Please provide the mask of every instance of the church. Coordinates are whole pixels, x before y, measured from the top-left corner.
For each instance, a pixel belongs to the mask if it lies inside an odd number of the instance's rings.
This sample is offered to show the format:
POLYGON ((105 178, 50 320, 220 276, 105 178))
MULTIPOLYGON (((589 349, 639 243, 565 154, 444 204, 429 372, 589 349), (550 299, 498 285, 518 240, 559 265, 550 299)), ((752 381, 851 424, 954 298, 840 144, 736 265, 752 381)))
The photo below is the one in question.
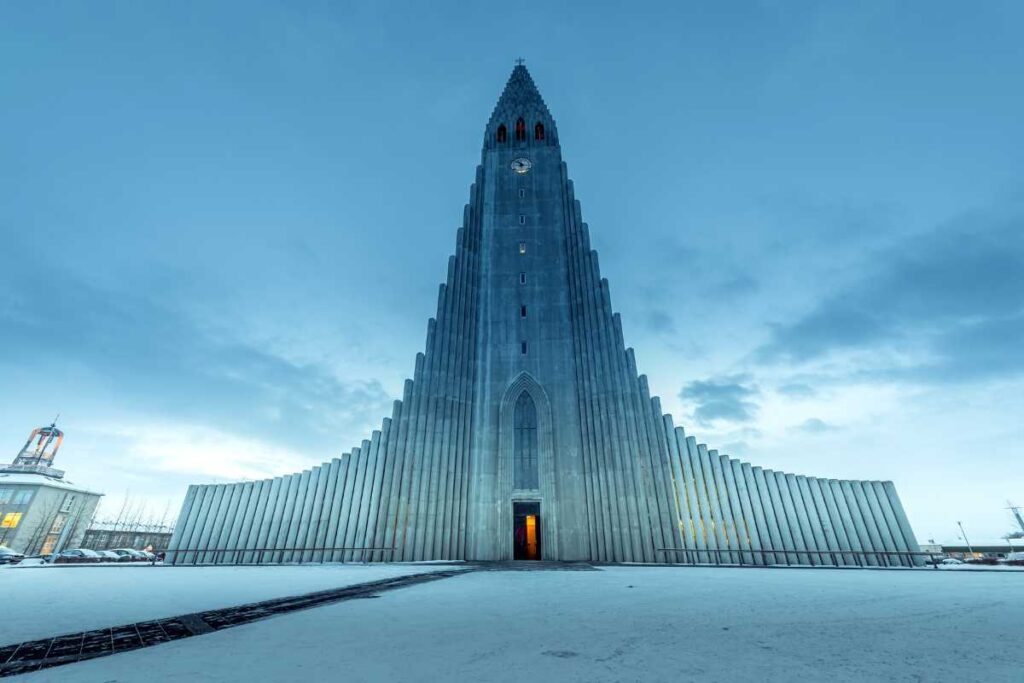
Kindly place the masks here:
POLYGON ((892 482, 839 480, 767 470, 707 448, 664 413, 628 347, 563 158, 557 126, 525 65, 516 65, 485 128, 482 154, 426 339, 401 396, 377 429, 351 451, 306 471, 259 481, 189 486, 165 561, 175 564, 459 560, 485 561, 528 560, 710 564, 891 566, 915 564, 919 546, 892 482))

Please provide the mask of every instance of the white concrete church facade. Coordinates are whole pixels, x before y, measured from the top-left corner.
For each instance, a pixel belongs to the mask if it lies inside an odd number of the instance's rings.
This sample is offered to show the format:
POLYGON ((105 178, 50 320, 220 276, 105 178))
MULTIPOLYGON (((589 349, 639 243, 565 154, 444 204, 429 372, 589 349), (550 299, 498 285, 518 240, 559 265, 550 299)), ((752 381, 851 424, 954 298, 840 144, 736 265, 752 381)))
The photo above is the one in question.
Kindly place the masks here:
POLYGON ((425 352, 416 356, 414 375, 380 428, 349 453, 303 472, 262 481, 190 486, 167 555, 174 564, 288 562, 548 559, 573 561, 844 565, 908 565, 919 547, 892 482, 821 479, 765 470, 711 450, 684 432, 651 396, 624 336, 562 158, 556 125, 525 66, 515 67, 486 128, 482 158, 428 331, 425 352))

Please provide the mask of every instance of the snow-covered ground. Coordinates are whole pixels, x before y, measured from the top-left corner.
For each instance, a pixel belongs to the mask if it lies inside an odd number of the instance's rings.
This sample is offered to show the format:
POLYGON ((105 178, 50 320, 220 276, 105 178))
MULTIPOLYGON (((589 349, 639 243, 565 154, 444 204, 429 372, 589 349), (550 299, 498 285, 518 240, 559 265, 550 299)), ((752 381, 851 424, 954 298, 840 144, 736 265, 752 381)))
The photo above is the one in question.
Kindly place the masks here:
POLYGON ((12 643, 225 607, 300 594, 439 569, 450 569, 451 565, 396 564, 392 565, 319 565, 224 567, 164 567, 140 563, 103 566, 81 566, 53 565, 38 567, 5 566, 0 572, 0 647, 12 643))
MULTIPOLYGON (((26 675, 25 681, 151 681, 442 680, 533 681, 654 680, 662 681, 813 680, 958 680, 1021 681, 1022 670, 1018 655, 1024 606, 1024 577, 1014 572, 874 571, 696 568, 613 567, 594 571, 482 571, 383 593, 379 599, 342 602, 153 647, 26 675)), ((263 581, 293 584, 301 567, 262 568, 263 581)), ((102 595, 116 596, 117 587, 106 586, 102 595)), ((191 590, 209 591, 199 581, 191 590)))

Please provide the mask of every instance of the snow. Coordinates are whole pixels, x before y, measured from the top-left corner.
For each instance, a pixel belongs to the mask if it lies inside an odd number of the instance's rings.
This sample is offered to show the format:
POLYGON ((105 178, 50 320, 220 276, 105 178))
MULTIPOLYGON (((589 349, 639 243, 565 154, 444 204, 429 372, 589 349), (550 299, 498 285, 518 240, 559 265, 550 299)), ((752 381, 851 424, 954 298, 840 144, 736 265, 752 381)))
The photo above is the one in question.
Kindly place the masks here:
POLYGON ((71 491, 96 495, 103 495, 88 490, 82 487, 76 485, 71 481, 61 478, 56 478, 34 473, 6 473, 0 473, 0 485, 38 485, 47 486, 64 489, 71 491))
MULTIPOLYGON (((593 571, 481 571, 382 593, 379 599, 337 603, 149 648, 26 675, 23 681, 134 681, 144 671, 146 681, 443 680, 521 681, 666 680, 732 681, 737 680, 951 680, 1020 681, 1020 615, 1024 609, 1024 583, 1014 573, 978 572, 702 568, 614 567, 593 571)), ((296 588, 297 566, 254 570, 251 577, 296 588)), ((206 571, 189 580, 189 591, 215 592, 206 582, 226 583, 206 571)))
POLYGON ((225 607, 323 590, 399 576, 452 568, 452 565, 365 565, 341 564, 273 566, 165 567, 141 563, 121 564, 20 566, 0 566, 0 647, 12 643, 225 607))

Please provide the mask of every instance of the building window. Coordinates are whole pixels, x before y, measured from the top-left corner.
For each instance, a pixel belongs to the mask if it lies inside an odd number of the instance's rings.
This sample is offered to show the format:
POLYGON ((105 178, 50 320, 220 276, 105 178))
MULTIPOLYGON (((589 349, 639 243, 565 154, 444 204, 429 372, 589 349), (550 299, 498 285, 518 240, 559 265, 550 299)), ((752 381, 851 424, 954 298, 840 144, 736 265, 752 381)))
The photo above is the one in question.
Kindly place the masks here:
POLYGON ((498 128, 496 134, 496 141, 499 143, 503 143, 507 141, 507 130, 505 125, 501 124, 498 128))
POLYGON ((0 528, 16 528, 24 514, 20 512, 8 512, 0 520, 0 528))
POLYGON ((535 140, 544 140, 545 135, 544 132, 544 127, 542 123, 538 122, 535 127, 535 140))
POLYGON ((526 318, 527 316, 527 309, 525 305, 521 305, 520 310, 520 317, 522 318, 526 318))
POLYGON ((518 197, 521 199, 525 197, 525 189, 520 188, 518 191, 518 197))
POLYGON ((517 141, 526 141, 526 128, 524 120, 520 117, 515 124, 515 137, 517 141))
POLYGON ((524 391, 517 400, 514 410, 514 489, 538 489, 538 452, 537 429, 537 411, 533 400, 528 393, 524 391))
POLYGON ((526 254, 526 243, 524 242, 520 242, 519 245, 519 252, 522 256, 522 254, 526 254))
POLYGON ((526 221, 526 219, 525 215, 519 215, 519 224, 521 225, 525 225, 526 221))
POLYGON ((67 494, 59 511, 60 512, 65 513, 70 511, 74 503, 75 499, 75 495, 71 494, 67 494))
POLYGON ((23 505, 27 504, 31 501, 33 494, 33 490, 23 490, 15 493, 11 502, 17 505, 23 505))
POLYGON ((521 345, 521 354, 526 356, 527 352, 527 342, 522 340, 521 345))
POLYGON ((4 504, 10 502, 15 492, 14 489, 6 488, 0 488, 0 504, 4 504))
POLYGON ((520 272, 519 275, 519 282, 521 285, 526 283, 526 273, 524 272, 520 272))

